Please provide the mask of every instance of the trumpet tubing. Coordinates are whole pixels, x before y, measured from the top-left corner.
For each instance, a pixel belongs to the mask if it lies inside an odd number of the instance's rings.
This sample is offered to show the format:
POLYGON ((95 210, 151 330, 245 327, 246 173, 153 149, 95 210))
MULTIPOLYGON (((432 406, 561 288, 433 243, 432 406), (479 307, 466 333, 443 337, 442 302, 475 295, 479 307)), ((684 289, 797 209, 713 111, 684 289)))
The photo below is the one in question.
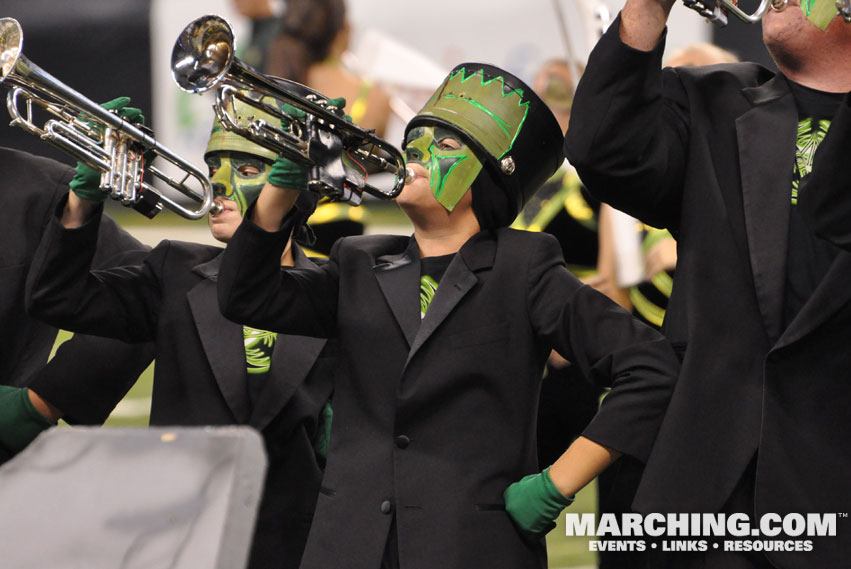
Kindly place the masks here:
POLYGON ((400 151, 391 144, 369 131, 347 121, 342 110, 330 105, 327 97, 299 83, 263 75, 234 56, 235 40, 229 24, 219 16, 204 16, 190 23, 177 38, 172 54, 173 77, 180 88, 191 93, 201 93, 217 87, 215 111, 224 128, 240 135, 263 147, 309 167, 308 187, 313 191, 354 205, 358 205, 363 191, 382 199, 393 199, 400 193, 405 183, 405 161, 400 151), (339 169, 342 152, 395 177, 391 188, 379 188, 366 182, 366 177, 347 169, 344 176, 332 172, 339 169), (228 110, 235 99, 260 110, 288 124, 288 128, 251 118, 247 123, 231 116, 228 110), (303 119, 286 114, 277 106, 257 99, 271 97, 280 105, 286 103, 304 112, 307 117, 303 119), (333 137, 337 137, 342 144, 338 154, 333 137))
POLYGON ((729 13, 746 23, 758 23, 770 7, 775 10, 782 10, 786 4, 786 0, 761 0, 757 8, 750 14, 745 12, 736 5, 736 0, 683 0, 683 4, 697 12, 711 21, 722 26, 727 25, 727 14, 729 13))
POLYGON ((153 218, 164 206, 189 219, 199 219, 211 211, 220 211, 220 206, 213 201, 212 185, 204 173, 159 143, 145 130, 108 111, 63 83, 33 63, 22 54, 23 34, 20 24, 12 18, 0 18, 0 84, 8 86, 7 109, 12 119, 11 124, 39 137, 82 162, 101 172, 101 188, 111 196, 153 218), (143 180, 145 154, 163 159, 174 165, 184 176, 178 180, 153 167, 147 169, 153 176, 199 204, 196 209, 188 209, 143 180), (34 122, 33 106, 43 109, 51 117, 41 127, 34 122))

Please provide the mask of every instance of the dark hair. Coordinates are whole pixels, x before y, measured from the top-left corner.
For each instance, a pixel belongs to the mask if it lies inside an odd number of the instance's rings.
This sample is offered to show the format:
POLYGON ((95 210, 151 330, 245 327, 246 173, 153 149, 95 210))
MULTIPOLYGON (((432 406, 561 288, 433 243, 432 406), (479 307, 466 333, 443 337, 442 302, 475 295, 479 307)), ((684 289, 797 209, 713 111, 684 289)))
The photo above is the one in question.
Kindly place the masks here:
POLYGON ((284 13, 281 18, 279 36, 269 44, 266 56, 266 73, 286 78, 301 83, 305 83, 308 68, 313 64, 326 58, 334 39, 343 27, 345 20, 345 5, 343 0, 287 0, 284 13))

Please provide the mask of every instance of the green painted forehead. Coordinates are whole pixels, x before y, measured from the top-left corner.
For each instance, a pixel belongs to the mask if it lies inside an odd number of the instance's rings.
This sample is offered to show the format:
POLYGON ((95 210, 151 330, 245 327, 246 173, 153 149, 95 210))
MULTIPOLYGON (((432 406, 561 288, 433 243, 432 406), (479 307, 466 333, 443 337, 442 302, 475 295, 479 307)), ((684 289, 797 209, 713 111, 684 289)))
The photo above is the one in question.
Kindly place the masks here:
POLYGON ((505 81, 503 77, 486 78, 481 69, 469 72, 464 68, 460 68, 450 75, 432 96, 414 120, 421 118, 435 118, 455 126, 475 141, 491 156, 496 159, 501 158, 511 150, 518 135, 522 128, 529 110, 529 102, 523 100, 523 93, 522 89, 505 90, 505 81))

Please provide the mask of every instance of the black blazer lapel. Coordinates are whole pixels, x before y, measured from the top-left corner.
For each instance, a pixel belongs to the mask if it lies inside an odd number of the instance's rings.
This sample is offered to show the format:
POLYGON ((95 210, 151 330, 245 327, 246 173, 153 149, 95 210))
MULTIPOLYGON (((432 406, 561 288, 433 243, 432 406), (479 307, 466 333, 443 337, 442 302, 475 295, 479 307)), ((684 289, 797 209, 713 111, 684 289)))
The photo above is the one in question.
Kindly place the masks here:
POLYGON ((195 267, 192 271, 206 278, 187 293, 187 297, 204 351, 219 388, 238 423, 243 424, 248 422, 251 412, 246 379, 246 359, 243 347, 244 341, 242 326, 225 319, 219 312, 215 280, 221 260, 220 254, 215 259, 195 267))
POLYGON ((791 206, 791 181, 794 162, 797 113, 793 97, 784 78, 778 75, 760 87, 742 90, 754 107, 739 117, 736 123, 742 191, 750 259, 759 307, 769 340, 772 344, 778 339, 783 328, 783 295, 785 278, 789 215, 791 206))
POLYGON ((832 264, 813 294, 784 332, 776 346, 780 348, 800 339, 820 325, 834 314, 845 304, 851 301, 851 287, 848 282, 847 276, 851 273, 851 253, 845 252, 840 252, 832 264))
POLYGON ((389 255, 378 258, 373 270, 382 291, 409 346, 413 344, 418 329, 420 325, 419 280, 420 275, 419 252, 415 241, 412 237, 406 251, 397 255, 389 255))
MULTIPOLYGON (((271 360, 270 371, 266 379, 268 383, 263 389, 251 415, 249 424, 259 430, 264 429, 288 403, 298 387, 305 381, 327 341, 326 339, 278 334, 276 339, 271 360)), ((296 268, 306 268, 314 265, 296 245, 293 249, 296 268)))
POLYGON ((479 281, 476 272, 493 266, 496 242, 489 232, 480 232, 469 240, 451 262, 442 278, 410 349, 406 364, 409 363, 418 350, 428 339, 464 297, 479 281))
POLYGON ((266 378, 268 382, 254 408, 249 424, 259 430, 264 429, 288 403, 297 389, 305 380, 316 361, 326 342, 324 339, 278 334, 272 356, 270 371, 266 378))

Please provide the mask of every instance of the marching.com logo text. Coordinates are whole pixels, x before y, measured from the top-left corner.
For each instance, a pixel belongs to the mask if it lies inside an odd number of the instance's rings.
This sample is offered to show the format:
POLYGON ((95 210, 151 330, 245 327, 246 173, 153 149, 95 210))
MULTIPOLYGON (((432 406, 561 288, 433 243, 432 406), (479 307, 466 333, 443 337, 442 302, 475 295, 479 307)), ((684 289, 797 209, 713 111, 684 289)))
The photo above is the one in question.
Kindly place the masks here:
POLYGON ((748 514, 654 513, 646 515, 632 513, 624 514, 602 514, 597 521, 597 515, 589 513, 583 514, 566 513, 566 535, 594 537, 599 538, 589 542, 589 550, 645 551, 648 547, 665 551, 706 551, 711 548, 733 551, 811 551, 813 547, 811 537, 831 537, 837 535, 837 513, 784 514, 767 513, 752 521, 748 514), (647 538, 651 539, 627 539, 623 538, 647 538))

